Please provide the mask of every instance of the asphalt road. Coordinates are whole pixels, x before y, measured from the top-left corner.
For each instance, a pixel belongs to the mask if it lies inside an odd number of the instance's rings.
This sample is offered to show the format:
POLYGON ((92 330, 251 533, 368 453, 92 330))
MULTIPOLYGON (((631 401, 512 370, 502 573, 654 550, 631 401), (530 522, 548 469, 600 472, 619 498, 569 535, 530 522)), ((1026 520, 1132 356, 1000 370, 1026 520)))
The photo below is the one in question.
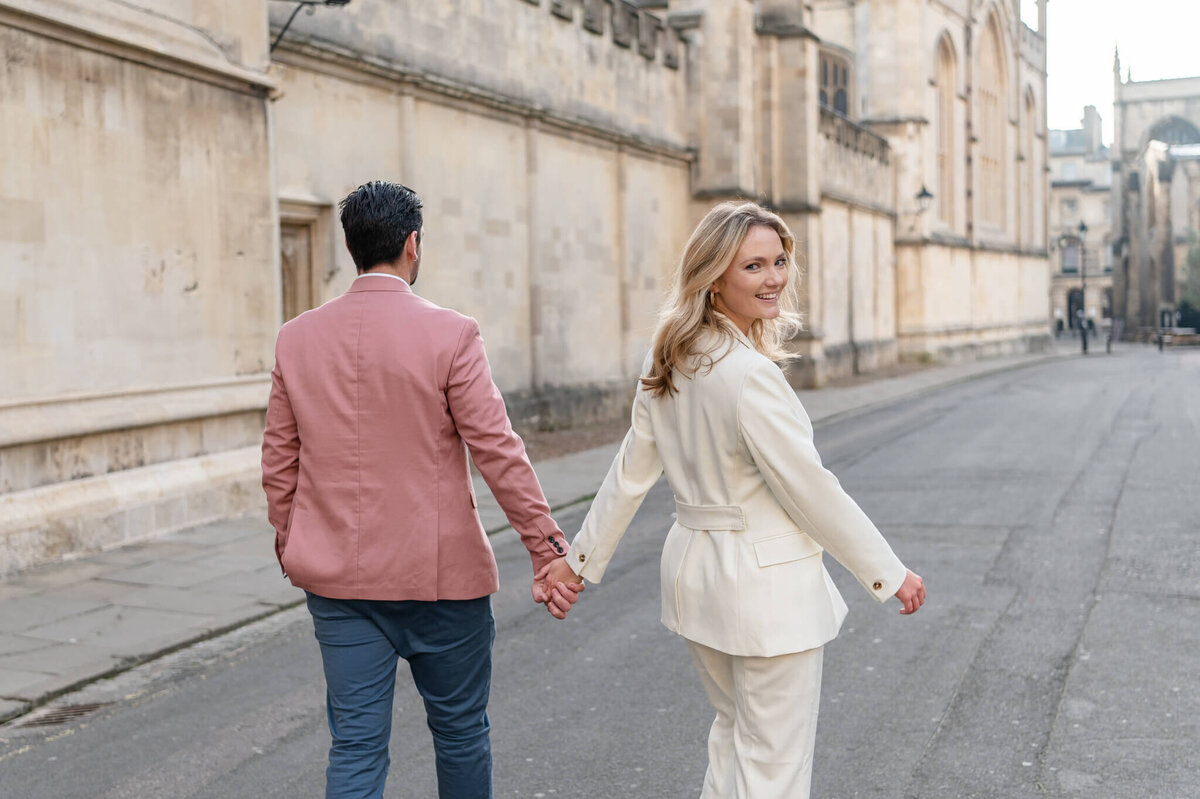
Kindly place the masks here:
MULTIPOLYGON (((918 797, 1082 797, 1107 799, 1200 797, 1200 668, 1200 352, 1164 353, 1132 348, 993 375, 824 426, 816 436, 825 459, 911 567, 926 577, 930 601, 912 618, 898 616, 895 602, 879 606, 837 565, 829 567, 852 609, 841 636, 827 648, 813 793, 818 799, 918 797)), ((662 483, 649 496, 600 585, 591 585, 567 621, 557 623, 527 598, 528 560, 511 533, 496 538, 504 588, 495 598, 498 628, 492 705, 496 797, 584 796, 644 799, 697 796, 705 765, 704 739, 712 717, 682 642, 659 626, 657 559, 674 503, 662 483)), ((63 702, 105 706, 64 724, 41 728, 0 727, 0 795, 3 799, 319 797, 328 742, 318 652, 302 607, 89 687, 63 702)), ((435 797, 432 752, 419 700, 404 674, 398 692, 388 797, 435 797)), ((576 529, 582 509, 561 515, 563 529, 576 529)))

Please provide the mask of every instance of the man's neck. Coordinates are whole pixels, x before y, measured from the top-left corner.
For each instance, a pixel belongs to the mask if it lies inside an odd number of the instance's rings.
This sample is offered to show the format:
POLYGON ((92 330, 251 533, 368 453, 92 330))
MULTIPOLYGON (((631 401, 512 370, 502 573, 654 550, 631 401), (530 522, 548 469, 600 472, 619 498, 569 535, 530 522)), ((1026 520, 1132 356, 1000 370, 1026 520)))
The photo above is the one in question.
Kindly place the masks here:
POLYGON ((375 274, 382 274, 389 275, 403 279, 407 283, 411 283, 411 264, 406 264, 399 262, 378 264, 360 274, 364 275, 375 274))

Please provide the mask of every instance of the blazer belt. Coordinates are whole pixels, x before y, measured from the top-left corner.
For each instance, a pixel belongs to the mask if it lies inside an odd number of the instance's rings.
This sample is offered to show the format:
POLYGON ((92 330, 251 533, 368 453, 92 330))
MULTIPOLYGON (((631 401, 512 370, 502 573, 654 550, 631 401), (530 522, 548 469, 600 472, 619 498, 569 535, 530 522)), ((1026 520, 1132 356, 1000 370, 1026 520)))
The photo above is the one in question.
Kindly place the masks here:
POLYGON ((745 530, 747 526, 743 509, 738 506, 706 505, 693 505, 677 501, 677 521, 681 526, 695 530, 745 530))

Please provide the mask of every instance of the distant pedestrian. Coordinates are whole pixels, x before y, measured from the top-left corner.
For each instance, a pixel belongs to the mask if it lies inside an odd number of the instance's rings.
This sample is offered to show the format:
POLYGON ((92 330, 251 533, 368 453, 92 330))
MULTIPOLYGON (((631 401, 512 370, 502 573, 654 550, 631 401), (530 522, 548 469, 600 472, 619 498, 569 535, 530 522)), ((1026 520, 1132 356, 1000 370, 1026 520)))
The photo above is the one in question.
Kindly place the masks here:
POLYGON ((809 418, 775 362, 785 356, 780 344, 796 329, 794 239, 782 218, 752 203, 725 203, 712 208, 689 239, 635 395, 631 427, 566 557, 554 561, 540 575, 552 584, 579 576, 599 583, 619 541, 647 492, 664 472, 676 499, 676 521, 667 535, 661 561, 662 622, 684 638, 716 714, 708 739, 709 762, 701 796, 705 799, 805 799, 809 794, 824 644, 835 637, 848 610, 821 562, 825 550, 847 567, 877 601, 898 597, 903 615, 916 612, 926 599, 922 578, 903 566, 876 528, 823 465, 814 446, 809 418))
MULTIPOLYGON (((493 795, 488 714, 494 620, 489 596, 499 589, 496 560, 479 520, 467 462, 467 450, 530 553, 535 571, 568 550, 493 381, 476 321, 418 297, 411 289, 422 265, 422 203, 412 189, 380 180, 359 187, 340 206, 346 243, 360 273, 347 293, 290 321, 279 331, 262 454, 263 479, 279 562, 292 583, 305 590, 324 664, 331 745, 326 785, 328 799, 382 797, 389 764, 388 750, 398 658, 405 658, 424 701, 435 748, 439 795, 443 799, 482 799, 493 795)), ((565 585, 550 599, 548 586, 534 584, 534 591, 560 619, 576 596, 565 585)))

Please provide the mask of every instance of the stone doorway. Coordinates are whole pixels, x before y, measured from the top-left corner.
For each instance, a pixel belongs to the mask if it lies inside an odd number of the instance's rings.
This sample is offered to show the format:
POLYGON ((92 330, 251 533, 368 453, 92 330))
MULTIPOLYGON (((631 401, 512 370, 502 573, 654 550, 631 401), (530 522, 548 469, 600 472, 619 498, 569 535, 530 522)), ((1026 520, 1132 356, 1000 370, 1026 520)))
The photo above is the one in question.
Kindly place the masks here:
POLYGON ((281 253, 283 321, 287 321, 313 307, 314 288, 312 284, 312 225, 303 223, 281 221, 281 253))
POLYGON ((1067 301, 1067 323, 1070 329, 1078 329, 1080 318, 1080 311, 1083 307, 1083 293, 1081 289, 1072 289, 1068 292, 1067 301))
POLYGON ((323 302, 322 287, 333 277, 333 265, 328 237, 329 219, 329 205, 284 200, 280 205, 280 257, 283 318, 285 322, 323 302))

